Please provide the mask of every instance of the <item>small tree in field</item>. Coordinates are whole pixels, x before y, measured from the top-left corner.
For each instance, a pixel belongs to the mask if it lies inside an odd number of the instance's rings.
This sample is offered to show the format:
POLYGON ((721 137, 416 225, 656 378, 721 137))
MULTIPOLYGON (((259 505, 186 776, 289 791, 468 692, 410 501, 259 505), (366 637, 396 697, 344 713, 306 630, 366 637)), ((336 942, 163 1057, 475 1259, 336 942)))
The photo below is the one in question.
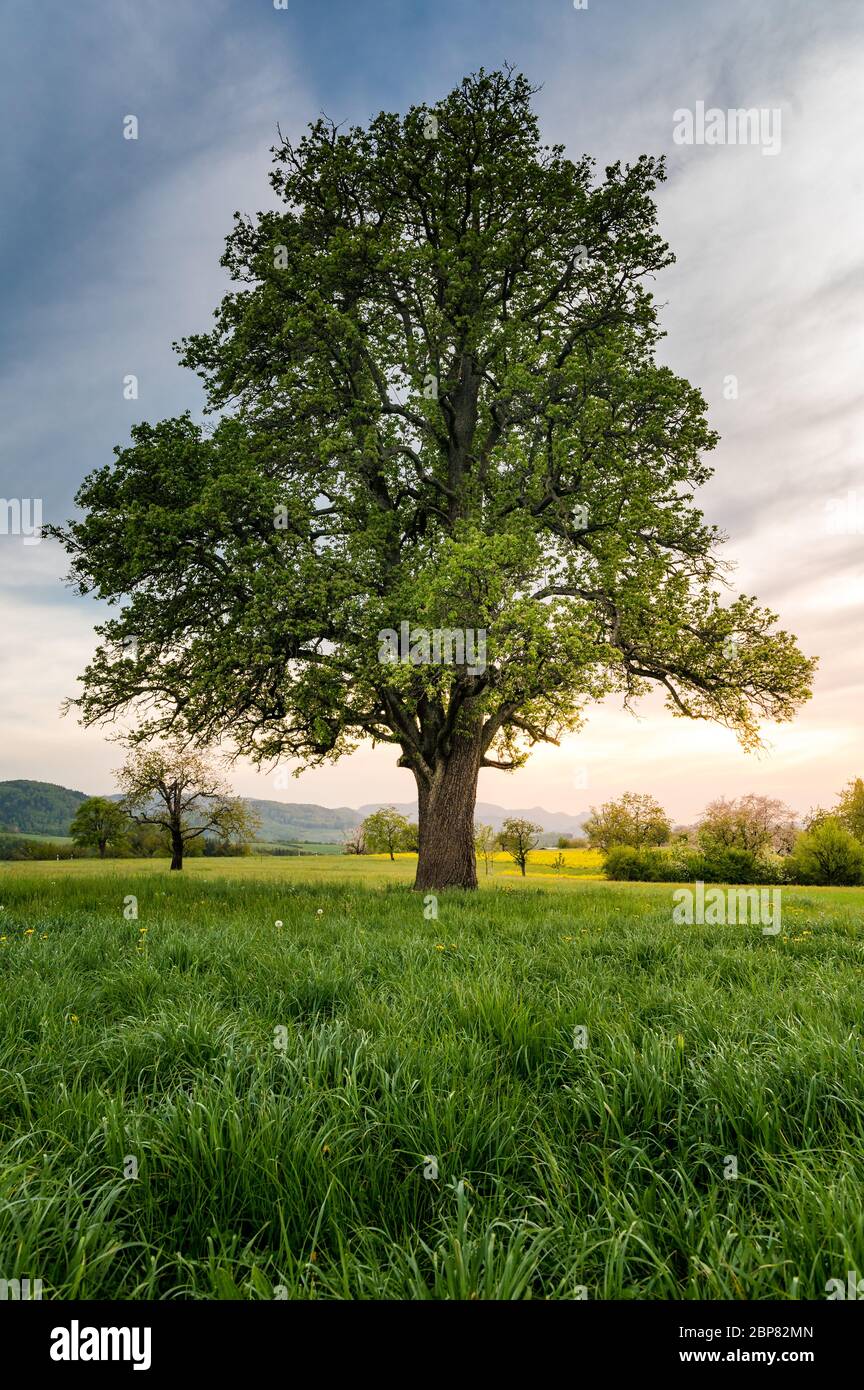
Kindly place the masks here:
POLYGON ((494 829, 491 825, 477 823, 474 827, 474 839, 475 853, 483 859, 486 877, 490 872, 490 865, 493 860, 497 839, 494 829))
POLYGON ((627 845, 637 848, 645 846, 665 844, 669 840, 671 829, 670 821, 664 810, 654 798, 646 794, 625 793, 619 800, 606 802, 598 809, 592 807, 590 816, 583 826, 590 847, 606 850, 616 845, 627 845))
POLYGON ((735 800, 719 798, 708 804, 699 822, 697 836, 700 845, 707 851, 732 848, 744 850, 759 855, 769 849, 789 854, 795 841, 796 832, 793 812, 780 800, 750 793, 735 800))
POLYGON ((363 825, 361 824, 349 830, 344 841, 343 848, 345 855, 351 855, 361 856, 367 853, 366 837, 363 825))
POLYGON ((519 867, 522 875, 526 876, 526 869, 529 855, 538 845, 542 827, 521 818, 508 818, 504 822, 498 838, 501 848, 505 850, 519 867))
POLYGON ((77 809, 70 828, 70 833, 75 844, 79 846, 97 848, 100 858, 104 858, 108 848, 117 848, 126 843, 131 828, 129 818, 122 806, 105 798, 93 797, 81 803, 77 809))
POLYGON ((369 815, 363 822, 363 829, 367 846, 370 853, 388 853, 391 861, 395 859, 395 853, 408 851, 412 837, 411 826, 407 818, 392 807, 386 807, 369 815))
POLYGON ((171 870, 182 870, 184 854, 189 844, 214 831, 221 840, 240 841, 251 838, 258 824, 257 819, 241 799, 233 796, 227 783, 204 757, 185 748, 178 740, 168 746, 134 751, 116 775, 123 794, 123 805, 135 823, 163 828, 171 841, 171 870))

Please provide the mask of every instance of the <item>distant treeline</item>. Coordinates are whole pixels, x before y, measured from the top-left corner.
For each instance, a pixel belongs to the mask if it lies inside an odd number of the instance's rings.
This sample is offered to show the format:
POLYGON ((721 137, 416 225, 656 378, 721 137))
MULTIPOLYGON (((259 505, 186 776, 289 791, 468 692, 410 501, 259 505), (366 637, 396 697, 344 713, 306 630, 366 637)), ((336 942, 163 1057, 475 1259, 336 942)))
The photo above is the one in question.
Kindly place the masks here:
MULTIPOLYGON (((68 841, 54 841, 47 839, 31 839, 0 833, 0 861, 26 861, 66 859, 92 859, 101 857, 96 848, 76 845, 68 841)), ((103 858, 171 858, 171 848, 166 838, 157 832, 151 836, 148 828, 141 828, 145 832, 140 837, 134 834, 120 847, 106 849, 103 858)), ((207 838, 192 841, 186 857, 218 857, 244 855, 250 853, 249 845, 226 844, 220 840, 207 838)), ((298 854, 298 849, 277 850, 269 849, 258 852, 298 854)))
POLYGON ((608 879, 665 882, 715 882, 743 884, 864 885, 864 781, 859 778, 848 783, 831 809, 815 807, 801 820, 780 800, 752 794, 735 799, 717 798, 708 805, 695 826, 673 831, 668 817, 652 796, 629 793, 592 811, 584 827, 588 844, 605 852, 604 870, 608 879))

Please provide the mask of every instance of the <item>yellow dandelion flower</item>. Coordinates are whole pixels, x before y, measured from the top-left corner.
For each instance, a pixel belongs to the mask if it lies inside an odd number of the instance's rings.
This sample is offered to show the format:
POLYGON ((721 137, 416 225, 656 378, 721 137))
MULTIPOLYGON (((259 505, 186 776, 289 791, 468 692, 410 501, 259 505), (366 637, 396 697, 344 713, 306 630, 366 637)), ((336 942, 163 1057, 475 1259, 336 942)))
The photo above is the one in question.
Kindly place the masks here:
POLYGON ((27 936, 34 934, 35 929, 30 928, 25 930, 24 935, 27 936))

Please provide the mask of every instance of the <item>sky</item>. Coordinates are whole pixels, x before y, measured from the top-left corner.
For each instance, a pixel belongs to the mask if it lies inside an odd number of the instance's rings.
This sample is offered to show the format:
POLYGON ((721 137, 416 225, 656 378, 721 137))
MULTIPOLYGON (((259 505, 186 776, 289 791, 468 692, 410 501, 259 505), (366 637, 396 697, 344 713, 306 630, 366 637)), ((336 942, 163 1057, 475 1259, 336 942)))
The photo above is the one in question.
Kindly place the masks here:
MULTIPOLYGON (((322 112, 340 122, 365 123, 375 113, 438 99, 470 71, 513 63, 541 88, 535 100, 544 139, 606 163, 665 153, 669 177, 658 193, 660 228, 678 258, 654 285, 664 329, 663 360, 702 389, 721 442, 710 458, 716 473, 699 496, 704 512, 729 535, 723 556, 737 565, 732 592, 755 593, 820 663, 813 696, 791 725, 765 727, 763 752, 746 755, 728 730, 674 718, 651 696, 633 717, 613 701, 596 707, 579 735, 538 750, 518 773, 481 772, 480 798, 511 807, 539 806, 575 813, 627 790, 651 791, 678 821, 691 821, 711 798, 754 792, 781 797, 800 812, 831 801, 847 779, 864 773, 861 607, 864 595, 864 9, 859 0, 589 0, 472 0, 276 0, 87 0, 6 1, 0 20, 0 500, 41 503, 45 523, 67 519, 82 477, 109 460, 134 423, 201 409, 200 382, 177 363, 171 341, 206 328, 228 281, 218 261, 236 209, 253 214, 272 203, 266 174, 278 128, 293 137, 322 112), (757 143, 680 143, 681 111, 697 112, 757 108, 767 122, 757 143), (138 400, 124 400, 124 377, 138 377, 138 400), (137 140, 123 138, 128 116, 137 118, 137 140)), ((66 558, 54 541, 0 533, 0 777, 51 781, 92 793, 110 791, 123 749, 60 711, 93 651, 102 607, 65 587, 66 558)), ((291 777, 291 766, 264 775, 242 762, 230 774, 238 793, 334 806, 413 798, 413 781, 389 748, 362 748, 335 766, 291 777)))

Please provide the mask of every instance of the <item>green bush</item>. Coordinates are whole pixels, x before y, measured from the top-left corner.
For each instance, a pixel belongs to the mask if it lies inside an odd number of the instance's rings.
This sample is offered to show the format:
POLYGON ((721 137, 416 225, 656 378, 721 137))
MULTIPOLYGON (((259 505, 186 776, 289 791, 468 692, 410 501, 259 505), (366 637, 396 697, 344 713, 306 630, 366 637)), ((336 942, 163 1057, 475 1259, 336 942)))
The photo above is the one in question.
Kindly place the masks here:
POLYGON ((625 845, 611 846, 604 857, 604 871, 607 878, 615 880, 659 882, 684 881, 688 879, 687 855, 678 848, 668 850, 644 847, 640 848, 625 845))
POLYGON ((733 847, 712 846, 712 848, 689 854, 690 865, 689 876, 694 880, 717 883, 756 884, 775 882, 783 876, 779 866, 749 850, 733 847))
POLYGON ((812 829, 799 835, 788 861, 787 870, 790 881, 799 884, 833 886, 864 884, 864 846, 834 817, 828 817, 812 829))
POLYGON ((67 843, 58 843, 47 840, 29 839, 12 835, 0 835, 0 860, 15 861, 29 861, 93 857, 94 851, 85 850, 67 843))
POLYGON ((760 857, 750 851, 727 847, 720 847, 699 851, 682 844, 665 849, 637 848, 626 846, 613 846, 607 852, 604 862, 604 871, 608 879, 655 882, 692 882, 749 884, 775 883, 784 879, 782 864, 777 860, 760 857))

